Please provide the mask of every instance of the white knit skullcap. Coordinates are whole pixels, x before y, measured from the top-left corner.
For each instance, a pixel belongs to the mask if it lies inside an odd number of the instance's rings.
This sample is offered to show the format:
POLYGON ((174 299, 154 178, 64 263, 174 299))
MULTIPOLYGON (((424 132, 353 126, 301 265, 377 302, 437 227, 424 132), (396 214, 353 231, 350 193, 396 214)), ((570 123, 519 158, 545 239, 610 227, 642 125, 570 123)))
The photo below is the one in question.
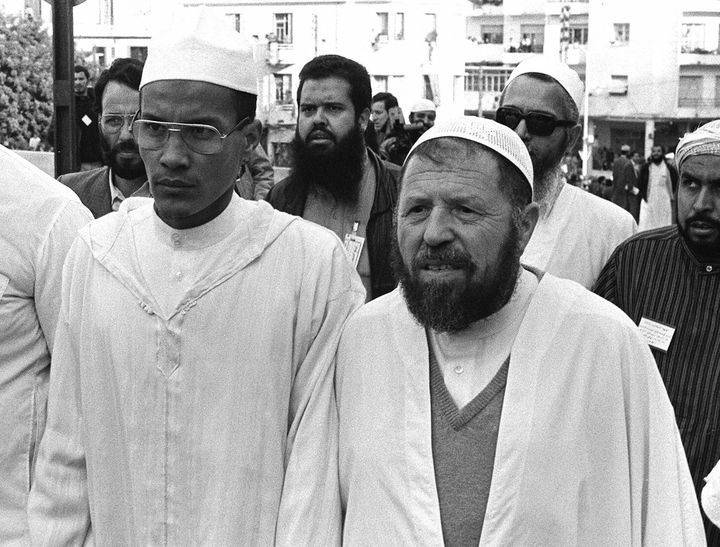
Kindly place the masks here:
POLYGON ((689 157, 699 155, 720 155, 720 120, 714 120, 703 125, 694 131, 686 134, 684 136, 677 145, 675 157, 678 170, 680 170, 683 162, 689 157))
POLYGON ((454 137, 478 143, 496 152, 505 158, 518 168, 533 191, 533 168, 530 156, 524 143, 515 131, 490 119, 471 116, 463 116, 443 120, 437 123, 431 128, 421 135, 411 149, 405 161, 406 165, 416 149, 425 142, 446 137, 454 137))
POLYGON ((217 13, 205 8, 182 10, 179 15, 172 17, 172 27, 154 36, 151 42, 141 78, 141 88, 152 82, 163 80, 187 80, 207 82, 254 95, 258 94, 258 72, 251 44, 242 38, 240 34, 233 30, 228 21, 217 13))
POLYGON ((436 111, 436 106, 433 101, 426 99, 420 99, 412 105, 410 112, 412 113, 416 112, 431 111, 436 111))
POLYGON ((528 74, 543 74, 552 78, 560 84, 567 92, 575 103, 576 107, 580 112, 584 101, 584 85, 576 71, 572 69, 566 64, 544 55, 537 55, 528 58, 518 64, 509 76, 505 88, 509 85, 511 81, 521 75, 528 74))

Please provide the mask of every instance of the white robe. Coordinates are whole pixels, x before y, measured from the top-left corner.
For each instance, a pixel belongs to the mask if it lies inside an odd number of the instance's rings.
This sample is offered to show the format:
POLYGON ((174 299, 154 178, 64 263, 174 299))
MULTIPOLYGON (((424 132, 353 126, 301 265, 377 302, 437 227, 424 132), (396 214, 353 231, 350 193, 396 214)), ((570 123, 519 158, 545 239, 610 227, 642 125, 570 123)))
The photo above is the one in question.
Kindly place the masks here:
POLYGON ((26 545, 29 541, 26 508, 38 442, 44 428, 49 371, 55 331, 59 314, 62 265, 79 229, 92 220, 92 215, 82 204, 75 193, 7 148, 0 146, 0 545, 26 545))
POLYGON ((138 242, 153 230, 152 207, 142 198, 129 198, 119 211, 96 220, 81 232, 67 259, 63 280, 62 305, 51 377, 47 429, 41 444, 36 479, 30 497, 30 524, 34 545, 75 545, 83 543, 90 528, 98 545, 337 545, 341 536, 336 454, 336 414, 333 387, 334 355, 340 333, 348 315, 364 301, 364 290, 337 237, 323 228, 274 210, 265 202, 248 202, 235 197, 230 205, 241 219, 234 231, 211 247, 213 253, 184 297, 167 315, 150 292, 137 256, 138 242))
MULTIPOLYGON (((617 308, 573 283, 545 274, 535 292, 512 349, 491 485, 480 545, 659 546, 704 545, 704 535, 699 509, 671 406, 651 354, 632 322, 617 308)), ((424 329, 410 316, 399 288, 365 306, 351 318, 342 336, 338 352, 336 384, 340 423, 339 456, 341 495, 345 515, 344 546, 391 545, 440 546, 443 540, 432 453, 428 350, 424 329)))
POLYGON ((564 185, 549 215, 539 220, 521 259, 524 264, 559 277, 575 281, 587 288, 592 288, 613 251, 623 241, 637 232, 637 226, 632 216, 626 211, 611 202, 569 184, 564 185))

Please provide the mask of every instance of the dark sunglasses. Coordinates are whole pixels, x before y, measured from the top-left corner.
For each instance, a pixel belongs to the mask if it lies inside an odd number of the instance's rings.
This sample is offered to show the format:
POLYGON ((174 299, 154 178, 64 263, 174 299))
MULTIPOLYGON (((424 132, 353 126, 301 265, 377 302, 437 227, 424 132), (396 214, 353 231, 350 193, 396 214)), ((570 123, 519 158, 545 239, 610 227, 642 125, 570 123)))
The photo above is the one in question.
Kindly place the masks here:
POLYGON ((576 122, 565 120, 559 120, 550 114, 532 111, 524 113, 518 109, 511 107, 499 107, 496 112, 496 121, 514 130, 517 127, 521 120, 525 120, 528 132, 537 136, 550 136, 557 127, 568 127, 576 125, 576 122))

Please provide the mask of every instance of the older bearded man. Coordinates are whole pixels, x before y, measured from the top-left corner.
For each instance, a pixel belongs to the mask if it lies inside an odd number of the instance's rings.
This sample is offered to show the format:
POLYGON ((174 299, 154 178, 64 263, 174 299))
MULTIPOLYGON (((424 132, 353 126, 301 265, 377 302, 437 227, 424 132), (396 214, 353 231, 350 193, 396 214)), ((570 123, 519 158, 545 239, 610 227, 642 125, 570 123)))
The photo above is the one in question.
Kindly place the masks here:
POLYGON ((651 355, 634 325, 619 310, 576 284, 521 267, 519 260, 536 224, 539 206, 531 202, 533 175, 531 159, 517 134, 490 120, 468 117, 437 124, 418 140, 405 165, 397 216, 396 267, 401 287, 365 306, 349 320, 338 350, 336 385, 340 422, 340 485, 345 518, 344 545, 684 545, 702 541, 702 523, 671 407, 651 355))
POLYGON ((522 262, 557 276, 577 281, 587 288, 591 288, 605 263, 617 245, 637 231, 637 225, 631 215, 619 207, 565 182, 560 165, 565 152, 572 150, 580 135, 579 108, 582 103, 583 85, 576 72, 563 63, 539 55, 521 62, 512 73, 502 94, 496 116, 497 121, 513 129, 522 139, 530 154, 534 169, 536 199, 540 207, 540 217, 532 237, 524 252, 522 262))
MULTIPOLYGON (((714 121, 685 136, 677 146, 676 153, 679 175, 677 198, 677 224, 641 233, 619 246, 600 275, 595 291, 621 308, 638 324, 645 334, 672 401, 698 495, 705 477, 720 458, 720 306, 720 121, 714 121)), ((706 521, 709 545, 720 546, 720 532, 706 521)))

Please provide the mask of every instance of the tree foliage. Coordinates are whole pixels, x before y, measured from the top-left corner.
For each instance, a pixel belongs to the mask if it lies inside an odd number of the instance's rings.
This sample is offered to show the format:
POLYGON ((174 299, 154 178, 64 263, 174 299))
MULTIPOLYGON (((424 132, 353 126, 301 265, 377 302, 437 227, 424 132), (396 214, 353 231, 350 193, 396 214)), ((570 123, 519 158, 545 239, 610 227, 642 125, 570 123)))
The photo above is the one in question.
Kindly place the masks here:
POLYGON ((31 137, 38 137, 46 144, 53 113, 53 54, 50 38, 39 22, 31 17, 11 17, 0 13, 0 143, 14 149, 27 149, 31 137))

